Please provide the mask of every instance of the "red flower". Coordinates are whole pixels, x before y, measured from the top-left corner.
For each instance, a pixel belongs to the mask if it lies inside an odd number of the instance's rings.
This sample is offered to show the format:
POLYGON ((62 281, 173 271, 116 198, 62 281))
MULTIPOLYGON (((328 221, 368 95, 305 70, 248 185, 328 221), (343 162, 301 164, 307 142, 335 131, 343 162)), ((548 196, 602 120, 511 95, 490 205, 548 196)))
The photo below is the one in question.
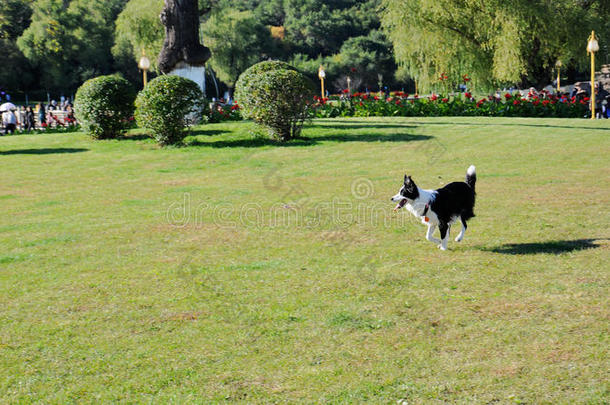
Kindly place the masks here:
POLYGON ((508 100, 512 98, 512 95, 510 93, 506 93, 505 96, 506 100, 508 100))
POLYGON ((416 94, 414 94, 414 98, 417 99, 419 98, 419 96, 416 92, 416 94))
POLYGON ((352 73, 355 73, 356 72, 356 68, 354 67, 353 67, 350 69, 352 73))
POLYGON ((368 96, 369 95, 366 94, 362 95, 362 98, 365 100, 369 99, 368 98, 368 96))
POLYGON ((377 101, 379 100, 379 97, 378 96, 374 96, 374 100, 377 101))
POLYGON ((431 101, 434 101, 438 99, 438 98, 435 94, 431 94, 433 95, 429 98, 431 101))
POLYGON ((541 103, 540 102, 537 98, 535 100, 534 98, 533 105, 537 106, 541 103))
POLYGON ((515 99, 513 102, 513 106, 514 104, 515 106, 520 104, 520 100, 519 99, 515 99))
POLYGON ((398 106, 401 105, 401 101, 400 100, 396 100, 395 104, 398 106))
POLYGON ((479 107, 487 100, 485 99, 480 99, 477 103, 477 105, 476 103, 477 108, 481 108, 479 107))
POLYGON ((543 100, 542 102, 543 106, 547 106, 550 102, 549 100, 543 100))
POLYGON ((241 109, 239 108, 241 107, 237 104, 234 104, 231 108, 232 111, 237 110, 241 109))
POLYGON ((466 82, 470 81, 470 77, 469 79, 468 75, 463 75, 463 81, 466 82))
POLYGON ((466 99, 471 99, 472 97, 471 93, 469 92, 465 92, 464 95, 466 99))
POLYGON ((43 122, 41 125, 41 127, 45 128, 49 125, 45 122, 43 122))
POLYGON ((588 97, 584 97, 583 101, 588 102, 590 101, 590 98, 588 97))
POLYGON ((349 89, 344 89, 343 92, 345 94, 349 93, 349 89))
POLYGON ((444 98, 441 100, 443 103, 446 103, 450 100, 448 98, 444 98))
POLYGON ((363 106, 363 102, 361 100, 359 103, 360 106, 363 106))

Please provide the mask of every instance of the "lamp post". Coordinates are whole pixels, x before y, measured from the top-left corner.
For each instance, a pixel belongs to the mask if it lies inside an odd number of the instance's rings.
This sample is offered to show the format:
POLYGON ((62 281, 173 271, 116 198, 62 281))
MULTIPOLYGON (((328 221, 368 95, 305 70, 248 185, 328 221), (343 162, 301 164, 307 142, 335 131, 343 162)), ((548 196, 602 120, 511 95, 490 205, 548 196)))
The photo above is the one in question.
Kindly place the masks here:
POLYGON ((595 119, 595 76, 594 78, 595 72, 595 61, 594 54, 599 50, 599 46, 598 42, 595 37, 594 31, 592 31, 591 35, 588 40, 587 48, 587 52, 591 54, 591 99, 590 97, 591 103, 591 119, 595 119))
POLYGON ((147 72, 150 68, 150 60, 146 57, 145 52, 146 51, 142 50, 142 56, 139 61, 138 65, 139 69, 141 69, 143 73, 143 85, 146 86, 147 84, 147 72))
POLYGON ((322 65, 320 65, 318 72, 318 76, 321 82, 321 89, 322 99, 324 99, 325 98, 324 81, 326 74, 322 65))
POLYGON ((349 94, 351 94, 351 78, 349 75, 347 78, 347 82, 348 90, 349 94))
POLYGON ((561 60, 557 60, 556 64, 557 70, 557 93, 561 92, 560 91, 560 72, 562 65, 562 64, 561 60))

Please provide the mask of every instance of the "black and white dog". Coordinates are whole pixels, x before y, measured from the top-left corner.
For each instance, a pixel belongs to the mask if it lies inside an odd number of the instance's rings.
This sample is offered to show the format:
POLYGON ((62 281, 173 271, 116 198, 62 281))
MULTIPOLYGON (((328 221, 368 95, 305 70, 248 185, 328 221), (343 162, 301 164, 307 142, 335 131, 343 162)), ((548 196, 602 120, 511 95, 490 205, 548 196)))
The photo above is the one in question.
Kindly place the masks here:
POLYGON ((467 221, 474 216, 476 172, 474 166, 470 166, 467 171, 465 182, 452 182, 437 190, 425 190, 418 187, 409 176, 405 175, 403 185, 398 194, 390 199, 398 203, 394 210, 397 210, 405 206, 416 217, 421 219, 428 227, 426 238, 430 241, 437 244, 441 250, 446 250, 451 225, 459 219, 462 226, 461 233, 454 239, 458 242, 463 239, 467 226, 467 221), (432 235, 438 225, 441 239, 434 238, 432 235))

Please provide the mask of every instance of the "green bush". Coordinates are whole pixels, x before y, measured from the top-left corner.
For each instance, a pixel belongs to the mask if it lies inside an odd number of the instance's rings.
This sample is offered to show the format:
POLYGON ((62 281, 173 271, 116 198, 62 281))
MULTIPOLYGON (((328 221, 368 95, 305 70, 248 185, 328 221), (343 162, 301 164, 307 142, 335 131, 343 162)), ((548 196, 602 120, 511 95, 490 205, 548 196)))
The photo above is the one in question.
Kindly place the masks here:
POLYGON ((271 136, 278 140, 284 141, 299 137, 303 123, 309 114, 308 107, 313 102, 314 86, 310 80, 290 66, 281 62, 261 62, 245 71, 240 77, 236 85, 236 100, 240 106, 244 117, 252 118, 255 122, 267 128, 271 136))
POLYGON ((136 102, 136 119, 139 126, 149 130, 160 145, 178 144, 182 142, 186 134, 184 130, 190 120, 201 118, 204 105, 203 93, 195 82, 175 75, 163 75, 152 80, 138 95, 136 102))
POLYGON ((117 75, 102 76, 88 80, 77 91, 74 104, 75 114, 83 129, 96 139, 106 139, 115 138, 123 134, 131 124, 130 120, 133 116, 134 108, 135 91, 128 81, 117 75))
POLYGON ((251 66, 240 75, 236 83, 235 98, 242 98, 246 95, 242 93, 251 86, 252 82, 257 75, 267 72, 277 70, 296 70, 295 68, 287 63, 280 61, 265 61, 258 63, 251 66))

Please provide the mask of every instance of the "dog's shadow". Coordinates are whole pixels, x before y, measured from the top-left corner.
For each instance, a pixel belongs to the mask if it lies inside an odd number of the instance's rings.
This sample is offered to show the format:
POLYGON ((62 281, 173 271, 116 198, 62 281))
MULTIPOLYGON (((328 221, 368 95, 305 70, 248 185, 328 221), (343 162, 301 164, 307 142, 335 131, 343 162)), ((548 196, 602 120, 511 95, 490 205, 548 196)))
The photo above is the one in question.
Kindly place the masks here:
POLYGON ((598 238, 596 239, 587 239, 561 240, 532 243, 517 243, 505 244, 490 248, 482 248, 482 250, 496 253, 514 255, 550 254, 558 254, 589 249, 598 248, 602 245, 595 242, 608 241, 610 239, 606 238, 598 238))

